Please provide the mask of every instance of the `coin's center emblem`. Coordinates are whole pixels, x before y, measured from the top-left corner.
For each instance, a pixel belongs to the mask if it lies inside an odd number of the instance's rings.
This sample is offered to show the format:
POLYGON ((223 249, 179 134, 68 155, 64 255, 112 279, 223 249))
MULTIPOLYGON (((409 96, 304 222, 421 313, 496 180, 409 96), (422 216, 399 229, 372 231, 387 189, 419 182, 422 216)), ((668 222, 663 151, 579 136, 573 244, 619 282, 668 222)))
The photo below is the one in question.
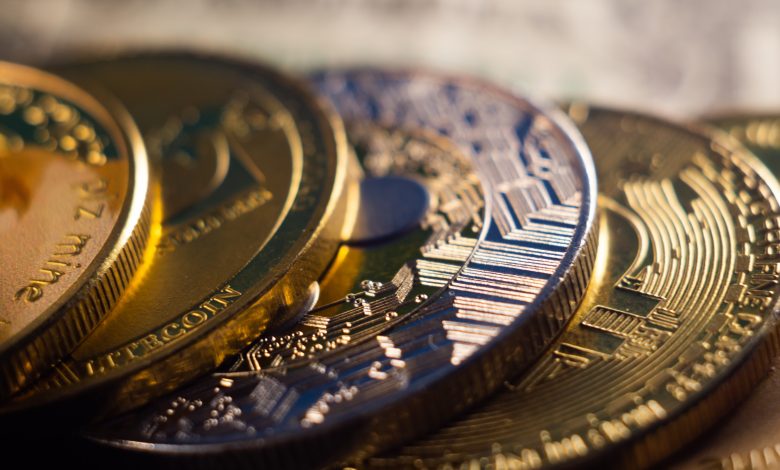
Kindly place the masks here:
POLYGON ((269 157, 248 151, 248 144, 265 139, 271 142, 287 140, 283 130, 274 117, 240 93, 218 109, 198 109, 194 107, 185 108, 179 115, 171 117, 161 128, 155 131, 146 139, 151 142, 152 152, 163 161, 163 193, 166 224, 185 218, 188 212, 200 204, 230 199, 250 186, 264 186, 266 179, 259 160, 269 157), (231 172, 239 174, 240 184, 224 184, 231 172), (189 184, 180 184, 185 180, 189 184))

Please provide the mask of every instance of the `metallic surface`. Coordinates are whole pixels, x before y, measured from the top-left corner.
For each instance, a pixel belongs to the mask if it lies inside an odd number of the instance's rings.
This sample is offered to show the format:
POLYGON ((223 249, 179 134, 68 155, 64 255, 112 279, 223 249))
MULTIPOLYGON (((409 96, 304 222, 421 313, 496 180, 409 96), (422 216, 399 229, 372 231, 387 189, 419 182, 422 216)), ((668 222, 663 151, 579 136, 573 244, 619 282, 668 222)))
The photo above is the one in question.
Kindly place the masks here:
POLYGON ((346 144, 340 121, 335 116, 327 115, 307 90, 271 70, 239 63, 182 54, 170 54, 121 58, 58 69, 76 81, 99 83, 126 103, 143 132, 153 160, 161 167, 163 184, 162 227, 155 240, 155 250, 142 277, 134 283, 129 294, 82 345, 15 403, 21 408, 73 399, 88 402, 89 414, 109 413, 132 407, 220 364, 224 358, 237 352, 279 315, 280 310, 297 308, 306 301, 309 285, 320 275, 336 253, 345 215, 341 205, 346 167, 346 144))
POLYGON ((443 465, 503 468, 535 468, 547 466, 585 464, 623 468, 648 467, 691 440, 726 412, 765 371, 777 342, 773 335, 780 274, 780 259, 777 255, 780 214, 777 182, 757 160, 742 149, 699 132, 647 116, 575 106, 570 109, 593 152, 599 177, 600 232, 598 253, 591 286, 567 331, 528 373, 507 384, 504 390, 469 414, 423 440, 367 462, 367 466, 443 465))
POLYGON ((501 384, 510 367, 520 368, 539 352, 564 323, 584 292, 591 269, 594 184, 588 155, 575 134, 538 108, 480 82, 422 74, 394 74, 366 71, 353 76, 336 73, 318 77, 315 81, 353 124, 348 132, 370 181, 391 177, 415 179, 429 190, 429 210, 418 228, 382 243, 345 246, 323 282, 319 304, 292 329, 260 338, 229 371, 218 373, 162 401, 93 430, 90 437, 100 442, 160 458, 189 458, 217 463, 225 451, 238 461, 296 467, 327 464, 340 457, 367 455, 429 429, 501 384), (338 95, 334 86, 347 80, 352 94, 338 95))
POLYGON ((103 95, 103 104, 71 83, 41 71, 8 63, 0 63, 0 267, 0 398, 6 398, 36 379, 43 369, 73 350, 120 299, 142 261, 150 227, 150 198, 149 166, 140 134, 124 110, 103 95))
MULTIPOLYGON (((732 470, 777 468, 780 464, 780 377, 777 370, 780 365, 780 358, 775 358, 772 363, 773 369, 766 380, 753 390, 747 400, 730 416, 704 436, 696 446, 690 447, 668 463, 670 467, 682 469, 717 469, 732 470)), ((731 114, 705 118, 706 122, 717 126, 739 140, 753 153, 776 175, 780 174, 780 116, 776 114, 731 114)))
POLYGON ((743 144, 761 160, 774 175, 780 175, 780 114, 733 114, 731 115, 720 115, 709 118, 705 121, 723 130, 743 144))

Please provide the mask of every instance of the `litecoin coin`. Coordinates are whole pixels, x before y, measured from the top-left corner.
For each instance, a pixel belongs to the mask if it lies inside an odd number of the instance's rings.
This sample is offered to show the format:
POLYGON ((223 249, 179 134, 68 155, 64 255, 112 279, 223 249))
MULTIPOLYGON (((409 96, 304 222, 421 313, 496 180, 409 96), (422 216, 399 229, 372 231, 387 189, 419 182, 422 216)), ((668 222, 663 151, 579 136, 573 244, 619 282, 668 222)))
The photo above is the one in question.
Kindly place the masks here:
MULTIPOLYGON (((780 376, 777 371, 779 358, 775 358, 772 365, 774 369, 766 380, 758 386, 732 416, 718 424, 712 432, 702 439, 700 445, 683 453, 669 466, 677 468, 721 469, 725 470, 752 469, 760 470, 776 468, 780 458, 780 410, 776 405, 780 390, 780 376)), ((780 114, 734 114, 705 118, 704 122, 717 126, 736 138, 752 152, 776 175, 780 174, 780 114)))
POLYGON ((128 57, 60 69, 76 81, 100 83, 126 103, 142 131, 152 160, 162 168, 162 227, 154 241, 156 249, 141 278, 93 334, 17 402, 19 407, 77 399, 89 406, 89 414, 113 412, 133 406, 213 368, 246 345, 285 309, 296 309, 308 300, 309 285, 320 276, 339 248, 344 212, 341 207, 347 157, 343 127, 335 115, 327 114, 309 91, 275 72, 258 66, 179 54, 128 57))
POLYGON ((403 465, 505 468, 533 468, 590 463, 623 468, 648 467, 687 443, 731 408, 738 397, 747 393, 770 361, 780 278, 778 184, 765 167, 744 149, 695 130, 642 115, 575 106, 570 109, 594 155, 599 179, 600 230, 598 251, 591 286, 567 331, 525 375, 507 384, 506 389, 469 414, 423 440, 367 462, 366 466, 382 467, 403 465))
POLYGON ((426 74, 395 74, 378 70, 353 73, 326 73, 313 80, 351 123, 348 133, 365 172, 357 218, 351 237, 322 281, 318 303, 291 327, 259 338, 233 366, 148 407, 93 429, 90 436, 99 442, 148 455, 195 459, 218 464, 226 451, 248 463, 271 463, 281 466, 325 465, 341 457, 369 454, 429 429, 498 387, 509 372, 532 361, 562 327, 584 293, 592 266, 595 187, 590 155, 566 120, 481 82, 426 74))
POLYGON ((0 63, 0 267, 0 399, 6 398, 31 382, 49 365, 72 351, 119 300, 143 259, 150 228, 150 189, 147 157, 138 131, 125 111, 105 97, 102 103, 69 82, 38 70, 8 63, 0 63))

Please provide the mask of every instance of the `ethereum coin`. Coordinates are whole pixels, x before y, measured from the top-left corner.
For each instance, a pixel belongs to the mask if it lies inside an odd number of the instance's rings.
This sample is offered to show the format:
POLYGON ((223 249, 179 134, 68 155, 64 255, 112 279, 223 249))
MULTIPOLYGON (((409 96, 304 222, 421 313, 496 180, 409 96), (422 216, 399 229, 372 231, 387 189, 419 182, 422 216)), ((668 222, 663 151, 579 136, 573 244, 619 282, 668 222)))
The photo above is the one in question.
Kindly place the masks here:
POLYGON ((365 455, 431 428, 500 385, 508 373, 530 362, 560 330, 584 293, 592 266, 595 186, 589 154, 573 128, 562 118, 482 82, 434 75, 367 72, 321 74, 314 81, 352 123, 348 132, 365 172, 357 221, 350 239, 321 283, 320 301, 291 327, 260 338, 230 369, 221 371, 165 399, 92 430, 93 440, 148 456, 188 458, 218 463, 223 451, 235 453, 234 458, 292 466, 323 465, 345 455, 365 455))

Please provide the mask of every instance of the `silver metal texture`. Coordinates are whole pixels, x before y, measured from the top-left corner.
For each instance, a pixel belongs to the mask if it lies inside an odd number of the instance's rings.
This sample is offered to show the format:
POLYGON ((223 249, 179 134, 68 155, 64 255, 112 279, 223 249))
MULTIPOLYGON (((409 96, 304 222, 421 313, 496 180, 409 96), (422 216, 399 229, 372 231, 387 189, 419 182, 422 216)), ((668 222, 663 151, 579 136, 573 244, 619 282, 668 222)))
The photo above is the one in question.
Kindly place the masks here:
POLYGON ((111 446, 139 452, 135 456, 166 458, 189 457, 202 464, 224 458, 224 452, 232 453, 237 462, 283 466, 324 465, 344 459, 358 459, 427 431, 496 389, 508 376, 523 369, 556 337, 584 295, 593 265, 596 187, 592 159, 577 130, 559 112, 543 109, 481 81, 417 72, 358 71, 318 73, 312 82, 333 101, 351 127, 347 131, 368 177, 421 177, 430 194, 429 214, 415 233, 423 235, 411 255, 392 256, 382 262, 396 274, 389 279, 357 281, 358 290, 342 291, 337 301, 329 303, 326 284, 317 306, 290 331, 260 338, 228 371, 217 372, 172 396, 90 430, 91 439, 111 446), (448 190, 457 194, 450 202, 441 197, 448 190))

